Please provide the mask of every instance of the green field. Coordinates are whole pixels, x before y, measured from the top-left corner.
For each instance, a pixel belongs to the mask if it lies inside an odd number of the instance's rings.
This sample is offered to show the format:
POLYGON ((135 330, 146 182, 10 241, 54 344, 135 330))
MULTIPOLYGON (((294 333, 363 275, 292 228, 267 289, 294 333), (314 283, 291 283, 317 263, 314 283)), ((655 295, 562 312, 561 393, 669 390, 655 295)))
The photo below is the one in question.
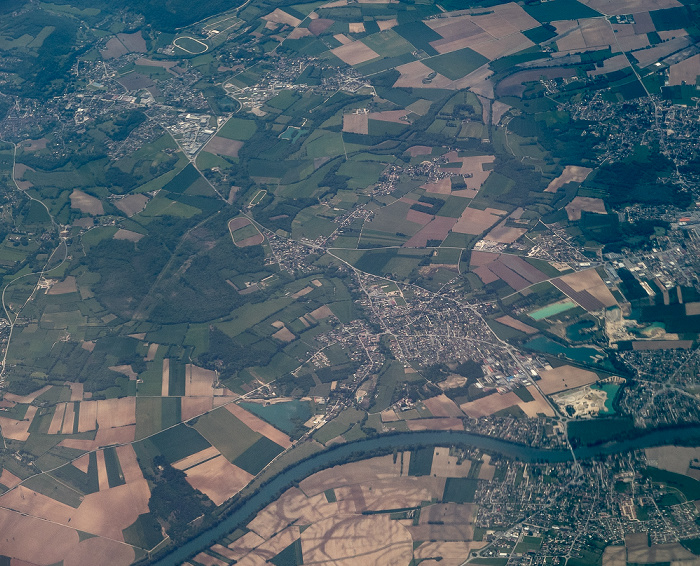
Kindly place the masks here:
POLYGON ((257 441, 231 462, 237 466, 253 475, 257 475, 268 463, 284 450, 282 447, 265 437, 260 437, 257 441))
POLYGON ((445 502, 462 503, 470 503, 474 502, 475 493, 478 486, 478 480, 469 478, 447 478, 442 500, 445 502))
POLYGON ((250 139, 255 133, 257 129, 256 123, 253 120, 231 117, 217 133, 218 136, 239 141, 245 141, 250 139))
POLYGON ((442 75, 452 80, 456 80, 465 76, 488 62, 488 59, 476 52, 468 48, 464 48, 453 52, 433 57, 424 61, 427 66, 442 75))
MULTIPOLYGON (((225 408, 220 408, 197 418, 194 428, 226 457, 232 463, 263 437, 260 434, 251 430, 225 408)), ((251 452, 245 461, 247 463, 255 455, 251 452)))

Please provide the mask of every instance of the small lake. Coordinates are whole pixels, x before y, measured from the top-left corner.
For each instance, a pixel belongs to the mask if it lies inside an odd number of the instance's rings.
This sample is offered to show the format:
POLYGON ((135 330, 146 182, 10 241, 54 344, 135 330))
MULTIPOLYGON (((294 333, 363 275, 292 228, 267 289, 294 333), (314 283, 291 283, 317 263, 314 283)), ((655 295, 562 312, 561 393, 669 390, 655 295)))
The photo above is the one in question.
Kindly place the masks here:
POLYGON ((570 325, 566 329, 566 337, 570 340, 575 342, 584 341, 590 337, 591 333, 587 331, 595 327, 595 323, 591 320, 583 320, 570 325))
POLYGON ((613 383, 606 383, 602 384, 592 384, 590 388, 605 391, 607 397, 604 406, 604 410, 601 410, 600 413, 602 415, 610 416, 615 414, 616 412, 613 407, 613 402, 620 388, 620 385, 613 383))
POLYGON ((568 299, 560 302, 554 303, 542 308, 536 310, 529 313, 529 316, 535 320, 540 320, 559 314, 577 306, 572 300, 568 299))
POLYGON ((571 347, 562 345, 545 337, 541 336, 527 342, 525 346, 533 350, 556 356, 561 355, 572 360, 606 369, 610 371, 614 369, 606 357, 598 350, 588 347, 571 347))

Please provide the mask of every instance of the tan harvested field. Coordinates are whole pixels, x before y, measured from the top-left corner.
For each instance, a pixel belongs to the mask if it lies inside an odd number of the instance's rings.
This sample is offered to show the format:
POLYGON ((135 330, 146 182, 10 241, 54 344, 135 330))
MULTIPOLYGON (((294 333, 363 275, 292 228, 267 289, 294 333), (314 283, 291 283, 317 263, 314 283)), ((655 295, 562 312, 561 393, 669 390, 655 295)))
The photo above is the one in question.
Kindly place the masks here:
POLYGON ((504 103, 498 101, 494 101, 491 106, 492 110, 491 122, 495 125, 499 123, 504 114, 512 107, 504 103))
POLYGON ((470 418, 477 418, 489 415, 512 406, 519 404, 521 401, 517 395, 513 392, 509 392, 504 394, 495 393, 483 398, 460 405, 460 407, 470 418))
POLYGON ((454 232, 477 235, 482 233, 495 224, 501 218, 494 214, 489 211, 494 209, 481 210, 472 208, 466 208, 463 212, 453 228, 454 232))
POLYGON ((669 70, 669 85, 679 85, 684 84, 694 85, 696 81, 697 76, 700 75, 700 53, 671 66, 669 70))
POLYGON ((220 455, 214 458, 196 465, 186 470, 187 481, 193 487, 203 492, 218 506, 238 492, 252 480, 254 476, 232 464, 224 456, 220 455))
POLYGON ((408 477, 404 476, 399 478, 376 479, 348 486, 334 488, 338 502, 339 512, 359 513, 369 510, 395 509, 403 507, 418 506, 423 501, 441 497, 444 490, 445 478, 433 477, 408 477))
POLYGON ((169 395, 170 369, 169 358, 164 358, 162 361, 161 396, 165 397, 169 395))
POLYGON ((134 561, 135 555, 133 548, 125 544, 101 538, 90 538, 81 542, 77 530, 28 516, 23 516, 6 509, 0 509, 0 530, 3 540, 2 548, 3 554, 12 558, 12 565, 21 560, 29 564, 42 565, 62 562, 66 566, 91 566, 95 564, 109 564, 115 566, 126 566, 134 561))
POLYGON ((280 531, 289 525, 297 521, 301 524, 310 524, 338 514, 338 503, 328 503, 323 492, 308 498, 299 488, 290 488, 282 494, 280 498, 263 509, 247 526, 251 530, 265 539, 269 539, 273 534, 280 531))
POLYGON ((577 196, 565 207, 569 220, 574 221, 580 220, 582 211, 592 212, 599 214, 606 214, 606 209, 604 201, 602 199, 589 197, 581 197, 577 196))
POLYGON ((29 406, 23 420, 19 421, 8 417, 0 416, 0 429, 2 432, 3 437, 13 440, 25 441, 29 438, 29 434, 28 430, 37 411, 37 406, 29 406))
POLYGON ((381 56, 369 47, 360 41, 354 41, 353 43, 342 45, 330 51, 348 65, 356 65, 379 57, 381 56))
POLYGON ((541 24, 528 14, 521 6, 514 2, 495 6, 489 11, 493 10, 493 13, 472 17, 473 21, 483 29, 495 37, 503 37, 517 31, 524 31, 538 26, 541 24))
POLYGON ((237 555, 236 553, 232 551, 227 547, 220 544, 215 544, 210 547, 214 552, 225 557, 230 560, 235 560, 237 555))
POLYGON ((257 547, 255 551, 255 554, 269 561, 300 537, 300 528, 297 526, 290 526, 280 532, 257 547))
MULTIPOLYGON (((455 456, 450 456, 450 449, 443 447, 436 447, 433 454, 433 458, 430 475, 445 478, 463 478, 467 477, 471 468, 471 462, 468 460, 462 462, 455 456)), ((421 517, 422 520, 422 512, 421 517)))
POLYGON ((109 489, 109 486, 107 472, 104 454, 104 451, 101 450, 96 452, 97 467, 99 491, 105 491, 109 489))
POLYGON ((327 489, 344 486, 369 482, 377 479, 390 478, 399 478, 401 471, 401 463, 399 457, 395 463, 392 455, 388 455, 333 467, 316 473, 300 482, 300 489, 309 496, 321 494, 327 489))
POLYGON ((391 122, 396 123, 407 124, 408 122, 404 119, 410 112, 403 110, 390 110, 388 111, 376 112, 372 112, 368 114, 368 118, 374 120, 391 122))
POLYGON ((487 41, 471 46, 473 50, 490 60, 494 60, 517 52, 531 47, 535 45, 534 43, 522 34, 517 32, 494 40, 487 41))
POLYGON ((423 403, 433 416, 438 417, 462 417, 464 414, 456 403, 442 393, 441 395, 424 400, 423 403))
POLYGON ((506 220, 503 220, 484 237, 484 239, 496 242, 509 244, 514 242, 528 231, 524 228, 510 227, 506 225, 506 220))
POLYGON ((336 566, 355 566, 360 562, 364 564, 380 564, 384 566, 404 566, 412 560, 412 539, 405 527, 390 519, 388 515, 372 515, 370 516, 338 516, 329 518, 312 525, 301 534, 301 540, 304 564, 326 564, 336 566))
POLYGON ((112 399, 96 401, 97 405, 97 421, 99 428, 113 428, 122 427, 136 423, 136 397, 128 397, 119 399, 112 399))
POLYGON ((138 376, 131 365, 108 366, 110 370, 123 374, 131 380, 136 380, 138 376))
POLYGON ((677 38, 683 37, 687 35, 687 31, 684 29, 675 29, 677 30, 658 31, 659 37, 662 41, 666 41, 677 38))
POLYGON ((421 156, 425 155, 426 156, 430 156, 432 152, 432 147, 428 146, 417 145, 409 148, 405 151, 412 157, 421 156))
POLYGON ((104 214, 104 209, 101 201, 95 197, 77 189, 74 189, 70 196, 71 204, 71 208, 79 209, 82 212, 94 215, 100 215, 104 214))
POLYGON ((397 19, 391 19, 387 20, 376 20, 377 23, 379 27, 380 31, 385 31, 394 27, 398 25, 398 23, 397 19))
POLYGON ((309 313, 314 319, 318 321, 323 320, 334 315, 331 310, 327 305, 324 305, 314 310, 309 313))
POLYGON ((96 429, 97 421, 97 401, 81 401, 79 409, 79 417, 78 432, 86 432, 96 429))
POLYGON ((690 475, 696 479, 700 470, 690 470, 690 461, 700 459, 700 448, 696 447, 685 447, 668 445, 666 446, 649 448, 645 449, 646 458, 649 465, 672 472, 685 475, 690 475))
POLYGON ((425 524, 416 526, 409 526, 408 530, 414 540, 449 541, 461 541, 473 539, 473 529, 470 525, 452 524, 425 524))
POLYGON ((245 142, 235 140, 230 140, 219 136, 215 136, 205 145, 205 150, 215 154, 237 158, 239 151, 245 142))
POLYGON ((479 505, 473 504, 441 503, 442 504, 435 504, 422 508, 420 516, 419 524, 436 523, 472 525, 475 521, 479 505))
POLYGON ((528 334, 533 334, 539 331, 535 328, 530 326, 508 315, 496 319, 496 321, 500 323, 525 333, 528 334))
POLYGON ((200 564, 204 566, 227 566, 228 563, 222 560, 205 553, 206 552, 202 552, 195 556, 193 560, 200 564))
POLYGON ((214 393, 213 385, 217 379, 216 372, 202 368, 192 364, 186 364, 185 397, 200 396, 212 396, 214 393))
POLYGON ((238 405, 232 403, 225 406, 227 410, 252 430, 261 434, 272 441, 286 449, 292 446, 290 438, 284 433, 258 417, 247 411, 238 405))
POLYGON ((595 269, 588 269, 583 271, 565 275, 558 278, 577 292, 586 291, 608 308, 618 304, 611 292, 607 287, 595 269))
POLYGON ((48 434, 57 434, 61 431, 66 404, 64 403, 60 403, 55 406, 55 410, 50 424, 48 430, 48 434))
POLYGON ((21 482, 21 479, 16 476, 6 469, 3 469, 0 475, 0 484, 1 484, 8 488, 13 488, 21 482))
POLYGON ((74 429, 75 419, 75 404, 72 402, 68 402, 66 406, 61 433, 62 434, 72 434, 74 429))
POLYGON ((221 454, 215 447, 211 446, 184 458, 172 464, 173 467, 180 470, 185 470, 210 459, 214 458, 221 454))
POLYGON ((135 438, 135 425, 130 425, 114 428, 100 428, 96 435, 95 440, 65 439, 61 441, 60 446, 82 450, 90 451, 102 446, 107 446, 113 444, 120 444, 133 442, 135 438))
POLYGON ((482 457, 483 461, 479 471, 478 479, 489 481, 492 481, 496 471, 496 467, 491 464, 491 456, 485 453, 482 457))
POLYGON ((185 397, 181 399, 181 416, 183 421, 189 420, 210 410, 214 407, 212 397, 193 397, 189 398, 185 397))
POLYGON ((341 34, 336 34, 332 37, 344 45, 352 42, 353 40, 345 35, 346 34, 339 33, 341 34))
POLYGON ((309 286, 307 286, 292 294, 292 297, 296 299, 306 295, 313 291, 313 287, 309 286))
POLYGON ((57 295, 66 294, 70 293, 77 292, 77 287, 76 280, 74 276, 67 276, 64 280, 57 283, 51 286, 51 288, 47 291, 47 295, 57 295))
POLYGON ((546 400, 533 384, 526 388, 535 400, 527 402, 520 401, 518 405, 528 417, 534 418, 541 414, 548 416, 555 416, 554 410, 552 408, 546 400))
POLYGON ((453 81, 439 74, 428 84, 421 83, 426 78, 434 71, 423 63, 419 61, 415 61, 403 65, 397 66, 396 69, 401 75, 393 85, 396 88, 402 87, 417 88, 451 88, 453 81))
POLYGON ((673 53, 690 45, 691 43, 687 37, 678 37, 678 38, 667 41, 646 49, 641 50, 638 52, 634 53, 634 57, 638 60, 641 67, 645 67, 651 65, 673 53))
POLYGON ((451 180, 448 176, 437 181, 424 184, 419 187, 424 189, 428 192, 439 194, 451 194, 452 190, 451 185, 452 185, 451 180))
POLYGON ((307 37, 313 35, 307 28, 303 28, 297 27, 291 31, 287 37, 287 39, 299 39, 303 37, 307 37))
POLYGON ((457 418, 441 417, 443 418, 424 418, 406 421, 407 425, 410 431, 431 430, 449 430, 460 431, 465 429, 461 419, 457 418))
POLYGON ((144 361, 153 361, 155 358, 159 345, 155 343, 151 343, 149 346, 146 357, 145 356, 144 361))
POLYGON ((130 195, 118 200, 114 201, 115 206, 129 217, 130 217, 144 209, 149 200, 147 196, 143 194, 137 194, 135 195, 130 195))
POLYGON ((254 532, 250 531, 245 534, 234 542, 229 544, 228 547, 231 551, 229 558, 233 560, 239 560, 266 540, 254 532))
POLYGON ((285 327, 271 335, 275 338, 283 342, 288 343, 296 339, 296 336, 288 329, 285 327))
POLYGON ((293 27, 297 27, 301 22, 299 19, 289 14, 278 8, 266 16, 263 16, 263 19, 272 22, 283 24, 287 24, 293 27))
POLYGON ((343 115, 343 131, 345 132, 361 134, 369 134, 368 119, 368 115, 365 113, 351 113, 343 115))
POLYGON ((589 49, 605 47, 609 46, 614 47, 616 42, 614 31, 607 21, 600 19, 592 19, 590 20, 578 20, 582 24, 581 31, 587 48, 589 49))
POLYGON ((117 454, 120 464, 125 482, 126 481, 127 485, 143 479, 142 471, 138 463, 137 457, 132 445, 128 444, 116 448, 117 454))
POLYGON ((148 513, 148 502, 150 491, 146 480, 142 479, 102 491, 86 495, 77 509, 66 505, 21 485, 0 497, 0 506, 8 508, 50 521, 123 542, 122 530, 133 523, 141 513, 148 513))
POLYGON ((592 169, 586 167, 567 165, 564 169, 560 176, 550 182, 548 186, 545 190, 545 192, 555 192, 565 184, 571 182, 583 182, 588 176, 591 173, 592 169))
POLYGON ((381 420, 384 424, 384 422, 395 422, 400 420, 396 413, 394 409, 388 408, 380 413, 381 420))
POLYGON ((22 396, 10 393, 5 393, 4 396, 5 400, 11 401, 15 403, 22 404, 30 404, 38 397, 51 388, 51 386, 47 385, 36 391, 27 395, 22 396))
POLYGON ((348 24, 349 28, 349 32, 352 33, 364 33, 366 30, 363 22, 351 22, 348 24))
POLYGON ((604 550, 602 557, 602 566, 627 566, 627 552, 625 546, 607 546, 604 550))
POLYGON ((594 372, 568 365, 564 365, 554 369, 540 372, 541 380, 537 383, 544 394, 548 395, 562 391, 566 389, 572 389, 593 383, 598 380, 598 376, 594 372))
POLYGON ((442 559, 434 564, 442 566, 460 566, 469 555, 472 550, 482 548, 487 542, 463 541, 444 541, 440 542, 425 542, 413 551, 415 558, 424 560, 420 563, 427 565, 430 558, 438 558, 442 559))
POLYGON ((133 242, 137 242, 144 237, 144 235, 133 231, 120 228, 114 235, 112 239, 119 240, 125 240, 133 242))
POLYGON ((697 557, 684 548, 680 543, 668 543, 648 546, 647 533, 636 533, 634 534, 627 534, 625 538, 625 544, 627 551, 627 559, 628 563, 646 564, 653 563, 672 563, 678 561, 690 561, 686 564, 698 564, 697 557))

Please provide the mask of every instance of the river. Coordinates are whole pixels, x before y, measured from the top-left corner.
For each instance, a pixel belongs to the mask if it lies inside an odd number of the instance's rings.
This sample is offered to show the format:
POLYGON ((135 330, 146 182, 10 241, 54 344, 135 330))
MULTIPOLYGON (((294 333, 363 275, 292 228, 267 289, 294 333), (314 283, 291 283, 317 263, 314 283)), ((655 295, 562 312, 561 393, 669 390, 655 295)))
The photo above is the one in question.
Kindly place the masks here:
MULTIPOLYGON (((154 562, 154 566, 173 566, 181 564, 189 557, 205 549, 224 536, 246 523, 255 514, 278 497, 281 492, 319 470, 343 463, 358 453, 370 453, 376 450, 406 449, 428 445, 442 446, 462 445, 498 453, 503 456, 529 463, 536 462, 560 463, 573 460, 570 451, 538 449, 494 438, 467 432, 443 431, 421 431, 415 432, 383 435, 336 446, 293 465, 276 476, 220 522, 206 530, 178 548, 154 562)), ((575 454, 579 460, 658 445, 700 443, 700 426, 688 427, 653 431, 633 439, 577 449, 575 454)))

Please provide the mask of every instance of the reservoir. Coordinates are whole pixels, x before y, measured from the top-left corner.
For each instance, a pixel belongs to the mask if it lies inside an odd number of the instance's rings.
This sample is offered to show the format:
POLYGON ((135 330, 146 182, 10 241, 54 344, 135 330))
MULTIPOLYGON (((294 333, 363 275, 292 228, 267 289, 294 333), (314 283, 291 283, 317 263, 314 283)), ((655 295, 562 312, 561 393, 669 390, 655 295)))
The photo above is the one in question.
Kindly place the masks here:
MULTIPOLYGON (((153 563, 158 566, 176 566, 242 525, 255 514, 278 497, 282 491, 319 470, 344 463, 351 457, 365 453, 372 458, 372 451, 415 448, 422 446, 440 446, 461 445, 497 453, 505 457, 530 463, 539 462, 559 463, 573 460, 570 451, 539 449, 473 433, 449 431, 421 431, 415 432, 383 435, 336 446, 291 466, 276 476, 219 522, 178 548, 153 563)), ((700 426, 655 430, 632 439, 600 445, 582 447, 576 450, 577 458, 584 459, 654 446, 672 444, 700 444, 700 426)))

